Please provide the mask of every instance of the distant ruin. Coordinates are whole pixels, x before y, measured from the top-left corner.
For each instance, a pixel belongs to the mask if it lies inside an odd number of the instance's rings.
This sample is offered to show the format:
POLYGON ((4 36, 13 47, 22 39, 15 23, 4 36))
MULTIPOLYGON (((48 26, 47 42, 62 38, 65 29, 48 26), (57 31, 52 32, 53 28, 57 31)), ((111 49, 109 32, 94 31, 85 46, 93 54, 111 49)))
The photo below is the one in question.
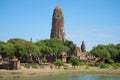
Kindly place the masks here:
MULTIPOLYGON (((64 27, 64 17, 63 12, 60 6, 58 6, 54 9, 52 19, 52 27, 51 31, 50 38, 58 38, 63 41, 67 40, 66 39, 66 35, 64 27)), ((87 60, 88 56, 88 53, 86 51, 86 47, 84 41, 82 41, 82 43, 81 47, 77 47, 77 55, 74 55, 77 57, 81 60, 87 60)), ((68 56, 64 53, 64 54, 63 56, 63 52, 61 56, 61 57, 64 62, 68 61, 66 60, 68 56)))

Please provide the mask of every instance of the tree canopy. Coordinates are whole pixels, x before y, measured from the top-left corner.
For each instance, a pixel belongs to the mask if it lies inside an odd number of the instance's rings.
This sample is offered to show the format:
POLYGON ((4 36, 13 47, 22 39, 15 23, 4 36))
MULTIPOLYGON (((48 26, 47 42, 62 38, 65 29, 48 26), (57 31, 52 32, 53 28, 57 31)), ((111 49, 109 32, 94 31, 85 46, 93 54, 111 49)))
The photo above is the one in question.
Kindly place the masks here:
POLYGON ((39 49, 36 45, 29 41, 27 41, 23 39, 13 38, 15 39, 11 39, 6 42, 13 44, 15 49, 15 51, 14 55, 18 57, 21 56, 22 57, 28 54, 31 54, 35 56, 40 55, 40 53, 39 49))
POLYGON ((113 59, 115 61, 120 61, 120 44, 115 45, 113 44, 110 44, 106 45, 99 45, 93 48, 90 52, 90 54, 96 57, 104 58, 109 59, 113 59))
POLYGON ((62 52, 67 52, 69 50, 68 47, 65 46, 61 40, 57 39, 45 39, 47 40, 42 40, 35 43, 39 48, 39 49, 42 53, 43 57, 45 55, 55 56, 56 60, 58 56, 61 55, 62 52))
POLYGON ((66 46, 70 49, 67 51, 68 55, 75 55, 77 52, 76 46, 72 41, 66 40, 64 44, 66 46))
POLYGON ((2 55, 2 57, 7 58, 5 57, 13 56, 15 51, 14 46, 12 44, 0 41, 0 55, 2 55))
POLYGON ((57 60, 58 57, 60 57, 61 53, 66 52, 68 56, 76 54, 77 50, 76 52, 76 46, 72 41, 68 41, 68 40, 64 42, 59 39, 47 39, 38 41, 34 43, 32 41, 28 41, 23 39, 17 38, 12 38, 14 39, 10 39, 6 42, 0 41, 0 55, 2 55, 4 57, 8 57, 15 56, 20 59, 21 59, 21 57, 23 58, 28 55, 30 54, 34 57, 36 56, 38 58, 43 58, 47 56, 50 56, 57 60))

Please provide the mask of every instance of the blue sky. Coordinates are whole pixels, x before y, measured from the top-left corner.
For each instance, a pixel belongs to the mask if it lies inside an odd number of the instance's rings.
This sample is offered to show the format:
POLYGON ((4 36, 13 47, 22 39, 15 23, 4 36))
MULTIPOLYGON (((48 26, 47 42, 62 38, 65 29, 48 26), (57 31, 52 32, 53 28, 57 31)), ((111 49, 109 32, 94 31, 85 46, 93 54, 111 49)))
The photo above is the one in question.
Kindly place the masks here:
POLYGON ((64 14, 65 24, 65 30, 67 35, 67 39, 70 40, 72 40, 77 46, 81 46, 81 42, 84 40, 88 51, 92 49, 92 47, 97 45, 100 44, 107 44, 112 43, 116 44, 120 43, 120 0, 0 0, 0 40, 2 41, 6 41, 12 38, 20 38, 28 40, 30 40, 30 38, 32 38, 34 42, 40 40, 44 39, 48 39, 50 38, 50 34, 52 22, 52 17, 54 8, 58 5, 61 6, 62 9, 64 14))

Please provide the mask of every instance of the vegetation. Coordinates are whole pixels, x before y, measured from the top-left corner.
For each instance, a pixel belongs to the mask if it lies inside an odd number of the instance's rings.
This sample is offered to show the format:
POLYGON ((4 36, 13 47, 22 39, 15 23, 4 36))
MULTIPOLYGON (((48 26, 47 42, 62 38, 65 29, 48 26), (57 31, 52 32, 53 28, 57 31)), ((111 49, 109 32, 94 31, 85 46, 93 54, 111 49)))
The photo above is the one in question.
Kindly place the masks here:
POLYGON ((119 62, 120 62, 120 44, 114 45, 115 44, 110 44, 108 45, 99 45, 93 48, 90 52, 90 54, 96 57, 97 57, 101 58, 106 59, 106 63, 119 62))
POLYGON ((67 40, 66 40, 64 44, 64 45, 68 47, 69 49, 67 52, 69 56, 74 55, 77 53, 76 45, 71 41, 67 40))
POLYGON ((14 45, 13 45, 9 43, 7 43, 0 41, 0 56, 1 54, 3 58, 10 57, 8 56, 13 56, 15 51, 14 45))
POLYGON ((60 60, 57 60, 55 63, 56 67, 57 65, 58 67, 59 68, 65 64, 60 60))
POLYGON ((43 63, 47 63, 47 59, 44 57, 42 61, 43 63))
POLYGON ((52 58, 53 59, 55 59, 52 61, 57 61, 58 57, 60 56, 62 52, 66 52, 69 55, 76 54, 76 46, 72 41, 68 41, 68 40, 64 42, 60 41, 62 40, 56 39, 47 39, 38 41, 34 43, 32 41, 28 41, 23 39, 18 38, 15 38, 11 39, 6 42, 0 41, 0 56, 1 54, 3 58, 10 58, 11 56, 15 56, 20 60, 22 61, 20 62, 24 62, 28 61, 26 59, 28 55, 32 55, 31 56, 35 62, 37 60, 40 60, 36 62, 39 63, 45 62, 47 61, 43 58, 47 56, 48 56, 52 58))
POLYGON ((108 68, 109 66, 107 63, 106 65, 104 61, 101 62, 96 65, 101 68, 108 68))
POLYGON ((69 60, 69 64, 70 62, 74 68, 76 68, 74 67, 79 65, 79 59, 74 57, 73 57, 69 60))
MULTIPOLYGON (((47 58, 45 57, 51 57, 55 63, 56 66, 58 66, 58 68, 64 65, 64 68, 67 68, 61 60, 59 60, 61 53, 66 52, 68 56, 72 57, 70 56, 76 55, 77 51, 76 46, 72 41, 67 40, 64 42, 58 39, 47 39, 38 41, 34 43, 31 41, 23 40, 25 39, 13 38, 15 39, 11 39, 6 42, 0 41, 0 54, 4 59, 7 58, 7 59, 11 57, 11 56, 15 56, 20 60, 24 60, 24 62, 27 62, 26 58, 30 53, 31 55, 32 60, 33 58, 33 62, 39 63, 39 61, 45 63, 47 62, 47 58)), ((92 66, 96 66, 102 68, 106 68, 111 67, 115 69, 118 69, 120 66, 120 44, 115 44, 117 45, 111 44, 107 44, 109 45, 99 45, 95 47, 89 52, 90 54, 91 55, 102 59, 103 60, 102 62, 94 63, 90 63, 87 65, 92 66)), ((69 63, 71 63, 73 67, 80 65, 84 65, 84 62, 78 60, 77 58, 73 57, 69 60, 69 63)), ((27 68, 29 68, 30 66, 30 64, 25 64, 24 66, 27 68)), ((37 66, 36 64, 32 66, 33 68, 37 68, 37 66)))
POLYGON ((11 39, 6 42, 10 43, 14 45, 14 49, 15 49, 14 55, 17 57, 22 56, 20 57, 26 56, 26 55, 31 53, 31 54, 35 56, 40 55, 40 53, 38 47, 31 42, 29 41, 27 41, 23 39, 14 38, 16 39, 11 39))
POLYGON ((34 64, 33 63, 32 68, 37 69, 39 68, 39 65, 38 64, 34 64))
POLYGON ((120 67, 120 63, 112 63, 112 68, 115 69, 119 69, 120 67))
POLYGON ((79 64, 81 66, 85 65, 85 62, 84 61, 80 61, 79 64))
POLYGON ((23 65, 25 68, 30 68, 30 64, 26 63, 23 65))

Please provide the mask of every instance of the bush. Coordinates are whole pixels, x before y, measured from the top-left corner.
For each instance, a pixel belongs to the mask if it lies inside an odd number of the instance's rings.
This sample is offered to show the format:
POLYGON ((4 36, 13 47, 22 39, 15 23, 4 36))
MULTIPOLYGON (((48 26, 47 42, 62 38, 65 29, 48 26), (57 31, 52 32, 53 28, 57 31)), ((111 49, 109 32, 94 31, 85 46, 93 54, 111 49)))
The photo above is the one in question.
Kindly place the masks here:
POLYGON ((26 63, 23 65, 25 68, 30 68, 30 64, 26 63))
POLYGON ((113 63, 112 66, 113 69, 119 69, 120 67, 120 63, 113 63))
POLYGON ((64 69, 68 69, 69 67, 70 66, 66 64, 65 66, 64 64, 64 69))
POLYGON ((80 61, 79 64, 80 66, 85 65, 85 62, 84 61, 80 61))
POLYGON ((69 61, 69 63, 71 63, 73 67, 74 65, 74 69, 76 65, 77 67, 79 64, 79 59, 74 57, 72 57, 69 61))
POLYGON ((96 66, 98 65, 93 62, 91 62, 87 65, 92 66, 96 66))
POLYGON ((56 67, 57 65, 58 67, 59 68, 65 64, 60 60, 57 60, 55 63, 56 67))
POLYGON ((106 59, 105 62, 106 63, 110 64, 114 63, 113 59, 106 59))
POLYGON ((104 61, 101 62, 97 65, 101 68, 108 68, 109 65, 107 63, 106 65, 104 61))
POLYGON ((39 65, 38 64, 34 64, 33 63, 32 68, 37 69, 39 68, 39 65))
POLYGON ((47 59, 44 57, 42 61, 43 63, 47 63, 47 59))

